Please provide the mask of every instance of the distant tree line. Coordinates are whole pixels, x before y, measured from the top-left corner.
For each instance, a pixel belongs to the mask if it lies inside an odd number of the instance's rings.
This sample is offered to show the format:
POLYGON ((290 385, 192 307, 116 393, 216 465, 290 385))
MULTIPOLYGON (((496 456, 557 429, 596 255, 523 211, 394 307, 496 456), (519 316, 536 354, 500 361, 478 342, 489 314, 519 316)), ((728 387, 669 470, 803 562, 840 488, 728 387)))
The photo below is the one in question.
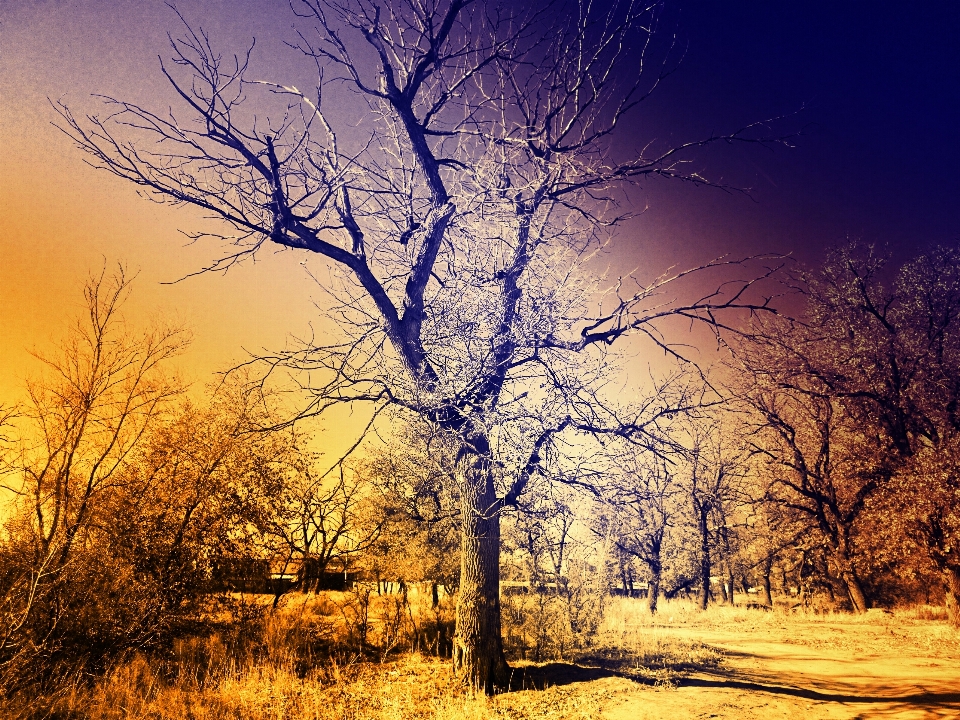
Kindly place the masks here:
POLYGON ((873 606, 915 602, 946 602, 952 624, 960 626, 960 546, 958 435, 960 428, 960 251, 938 247, 894 267, 870 245, 851 243, 831 251, 820 269, 791 272, 783 281, 793 292, 794 313, 756 315, 731 339, 722 377, 724 401, 676 430, 674 451, 621 462, 622 479, 606 503, 607 521, 619 528, 616 546, 625 587, 633 576, 649 583, 649 602, 655 611, 658 588, 667 595, 695 586, 704 607, 711 595, 723 600, 752 586, 761 601, 770 605, 772 586, 800 595, 797 602, 815 595, 860 613, 873 606))

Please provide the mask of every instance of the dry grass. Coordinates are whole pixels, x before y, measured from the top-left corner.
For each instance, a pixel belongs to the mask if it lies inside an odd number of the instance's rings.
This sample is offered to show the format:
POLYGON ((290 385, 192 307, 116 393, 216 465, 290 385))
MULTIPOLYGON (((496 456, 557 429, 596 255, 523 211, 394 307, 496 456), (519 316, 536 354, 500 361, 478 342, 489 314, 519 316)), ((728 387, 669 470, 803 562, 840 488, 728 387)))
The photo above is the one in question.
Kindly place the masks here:
POLYGON ((410 655, 395 663, 383 664, 367 663, 343 666, 329 662, 304 675, 284 663, 264 663, 238 668, 211 677, 204 683, 195 683, 189 677, 170 683, 155 676, 149 663, 144 658, 135 658, 96 685, 89 694, 65 697, 57 710, 57 715, 102 720, 124 719, 139 720, 196 718, 265 720, 270 719, 436 718, 482 716, 463 712, 469 709, 469 700, 450 680, 441 663, 410 655))
POLYGON ((686 601, 665 602, 659 614, 651 617, 641 600, 611 599, 597 633, 567 662, 540 663, 516 662, 515 688, 530 688, 488 699, 470 692, 451 674, 449 660, 415 651, 416 631, 433 626, 438 614, 414 601, 415 614, 399 618, 392 598, 374 598, 367 609, 366 652, 341 640, 357 639, 359 617, 345 594, 327 594, 318 598, 296 598, 257 626, 255 642, 219 633, 180 640, 165 657, 130 656, 99 679, 76 677, 46 697, 19 697, 0 703, 0 717, 15 719, 88 720, 286 720, 428 720, 524 718, 589 718, 640 683, 666 690, 679 686, 686 675, 723 669, 724 652, 710 643, 710 634, 732 631, 773 636, 819 649, 874 654, 906 651, 930 657, 960 657, 960 636, 943 622, 927 620, 923 610, 912 609, 890 614, 875 611, 867 616, 714 606, 704 613, 686 601))
MULTIPOLYGON (((768 611, 744 606, 711 605, 704 613, 693 601, 677 600, 663 603, 659 614, 652 616, 636 601, 618 598, 610 604, 602 628, 605 634, 601 644, 610 647, 638 647, 637 656, 651 658, 651 653, 642 648, 652 646, 655 657, 657 642, 666 645, 674 656, 680 654, 683 641, 675 631, 687 629, 690 634, 708 638, 713 633, 729 632, 733 628, 742 633, 768 634, 785 643, 800 645, 823 651, 844 650, 863 656, 909 653, 934 658, 960 657, 960 633, 948 625, 945 609, 929 606, 916 606, 894 610, 872 610, 862 615, 828 609, 778 606, 768 611)), ((709 654, 714 648, 693 641, 689 650, 693 665, 710 663, 709 654)))
POLYGON ((330 663, 302 677, 289 667, 267 664, 235 669, 197 683, 188 675, 172 683, 158 676, 153 665, 140 655, 123 664, 88 690, 76 684, 56 697, 30 707, 0 708, 4 717, 40 717, 93 720, 234 720, 455 720, 489 720, 505 718, 593 717, 598 706, 618 693, 617 688, 601 682, 591 687, 550 686, 543 690, 520 691, 490 699, 468 691, 451 675, 448 661, 410 653, 388 663, 365 663, 343 666, 330 663))

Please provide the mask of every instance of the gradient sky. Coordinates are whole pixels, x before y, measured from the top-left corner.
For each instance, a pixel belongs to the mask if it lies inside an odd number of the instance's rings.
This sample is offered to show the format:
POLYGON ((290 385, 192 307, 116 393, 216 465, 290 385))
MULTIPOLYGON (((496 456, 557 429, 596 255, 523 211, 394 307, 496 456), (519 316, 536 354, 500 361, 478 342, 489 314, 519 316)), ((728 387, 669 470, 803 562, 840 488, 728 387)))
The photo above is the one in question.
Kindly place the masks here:
POLYGON ((721 251, 774 250, 793 253, 803 261, 816 262, 824 246, 851 236, 888 246, 900 258, 926 245, 960 242, 960 44, 960 2, 717 2, 710 0, 679 0, 679 33, 689 49, 680 70, 663 87, 657 107, 680 134, 727 129, 757 119, 801 110, 794 121, 786 120, 780 126, 804 131, 793 151, 738 148, 705 165, 712 178, 722 174, 752 188, 754 202, 744 198, 657 183, 647 184, 648 229, 655 243, 700 245, 721 251))
MULTIPOLYGON (((780 131, 803 130, 795 149, 736 148, 706 153, 697 163, 709 177, 752 188, 751 197, 656 180, 646 181, 633 197, 648 210, 621 233, 613 260, 655 275, 670 265, 699 263, 724 253, 792 252, 803 261, 816 262, 824 247, 851 235, 889 246, 899 258, 931 244, 960 241, 960 3, 835 2, 831 3, 733 2, 670 0, 663 27, 675 29, 687 52, 679 68, 635 120, 631 136, 683 141, 776 115, 798 112, 778 124, 780 131)), ((195 212, 159 206, 138 197, 133 186, 84 166, 82 157, 51 124, 55 117, 47 99, 62 98, 79 111, 96 107, 88 96, 99 92, 154 105, 170 97, 158 73, 158 55, 167 56, 166 32, 178 29, 173 13, 156 0, 0 0, 0 379, 0 399, 14 397, 24 377, 35 369, 27 350, 47 348, 79 306, 79 289, 86 272, 119 259, 140 272, 132 313, 160 311, 180 317, 194 328, 197 340, 183 363, 189 376, 199 382, 251 350, 281 346, 288 333, 304 332, 314 316, 312 283, 292 253, 262 254, 259 261, 221 275, 205 275, 174 285, 161 285, 202 267, 217 255, 216 247, 186 244, 178 229, 196 228, 195 212)), ((199 20, 221 47, 242 49, 256 34, 262 74, 283 77, 291 16, 281 0, 241 1, 179 2, 188 18, 199 20)))

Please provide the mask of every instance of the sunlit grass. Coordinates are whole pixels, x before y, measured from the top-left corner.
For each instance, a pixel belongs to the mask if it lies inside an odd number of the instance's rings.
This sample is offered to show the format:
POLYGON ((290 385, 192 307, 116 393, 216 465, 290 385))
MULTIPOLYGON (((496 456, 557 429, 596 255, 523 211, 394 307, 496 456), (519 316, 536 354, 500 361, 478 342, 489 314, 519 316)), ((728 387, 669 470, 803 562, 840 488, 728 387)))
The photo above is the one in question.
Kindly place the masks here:
MULTIPOLYGON (((669 691, 691 674, 724 672, 724 651, 712 643, 711 634, 743 633, 817 648, 871 654, 910 652, 931 657, 960 657, 960 637, 942 619, 925 617, 932 612, 915 608, 858 616, 783 608, 766 611, 748 607, 712 605, 703 612, 690 600, 662 602, 660 612, 652 616, 641 599, 610 598, 598 631, 567 657, 536 664, 515 659, 516 688, 533 688, 487 698, 472 692, 453 676, 449 659, 415 650, 409 634, 394 639, 384 628, 368 628, 371 650, 362 653, 344 643, 354 631, 346 594, 326 594, 316 597, 292 596, 278 612, 269 613, 245 639, 225 630, 179 640, 163 655, 132 654, 97 679, 75 674, 46 696, 17 696, 0 705, 0 717, 16 720, 186 720, 407 720, 489 720, 505 718, 594 718, 595 709, 637 683, 669 691)), ((393 599, 379 596, 371 601, 370 616, 379 624, 390 623, 393 599)), ((418 623, 424 624, 432 609, 414 599, 418 623)))
POLYGON ((470 696, 451 678, 444 662, 411 654, 389 663, 366 663, 342 667, 328 663, 303 676, 288 664, 268 662, 230 668, 208 676, 200 683, 188 672, 175 679, 160 677, 155 666, 142 656, 132 658, 86 690, 77 685, 63 692, 53 704, 51 716, 61 718, 153 720, 193 718, 257 720, 351 718, 361 719, 485 717, 486 702, 470 696))
POLYGON ((171 682, 158 677, 153 666, 142 656, 133 658, 88 689, 76 685, 63 691, 51 705, 1 709, 4 718, 81 718, 88 720, 183 720, 187 718, 213 720, 487 720, 512 718, 593 717, 599 702, 613 693, 606 684, 577 688, 550 686, 543 690, 522 691, 491 698, 470 692, 451 675, 448 661, 408 653, 388 663, 365 663, 349 666, 328 665, 301 677, 289 667, 267 664, 238 668, 197 684, 187 676, 171 682))

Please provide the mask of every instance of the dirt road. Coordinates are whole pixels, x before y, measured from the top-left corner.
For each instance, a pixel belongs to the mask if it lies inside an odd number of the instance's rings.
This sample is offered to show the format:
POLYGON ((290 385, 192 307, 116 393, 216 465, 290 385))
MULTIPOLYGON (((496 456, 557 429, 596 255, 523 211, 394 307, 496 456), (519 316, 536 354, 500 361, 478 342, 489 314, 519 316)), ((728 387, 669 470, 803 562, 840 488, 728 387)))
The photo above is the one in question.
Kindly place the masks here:
POLYGON ((893 618, 878 615, 866 620, 802 622, 779 626, 775 623, 754 627, 711 629, 679 626, 655 628, 665 638, 694 639, 719 650, 725 659, 719 667, 677 679, 673 686, 651 688, 625 685, 625 679, 610 679, 610 703, 598 713, 603 720, 622 720, 726 718, 769 720, 902 718, 907 719, 960 718, 960 661, 955 634, 948 629, 919 624, 907 625, 893 618))

